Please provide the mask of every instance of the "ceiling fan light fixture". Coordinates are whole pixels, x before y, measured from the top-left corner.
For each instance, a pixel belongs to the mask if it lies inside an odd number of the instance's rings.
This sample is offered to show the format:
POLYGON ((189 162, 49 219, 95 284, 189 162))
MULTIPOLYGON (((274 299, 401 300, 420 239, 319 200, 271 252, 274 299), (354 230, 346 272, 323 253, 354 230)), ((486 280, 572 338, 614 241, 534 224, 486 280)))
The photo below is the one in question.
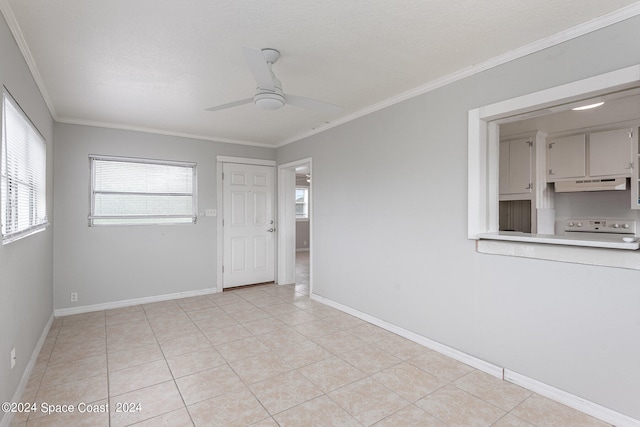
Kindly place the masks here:
POLYGON ((266 110, 275 110, 281 108, 285 105, 285 101, 284 97, 276 93, 261 93, 255 95, 254 100, 255 105, 260 108, 266 110))

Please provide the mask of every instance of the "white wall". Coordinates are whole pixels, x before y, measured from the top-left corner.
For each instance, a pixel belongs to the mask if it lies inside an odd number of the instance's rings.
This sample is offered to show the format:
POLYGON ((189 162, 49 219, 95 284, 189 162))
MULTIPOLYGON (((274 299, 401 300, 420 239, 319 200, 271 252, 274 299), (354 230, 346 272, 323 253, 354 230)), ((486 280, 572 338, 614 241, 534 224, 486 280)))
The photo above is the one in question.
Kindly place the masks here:
POLYGON ((314 293, 507 369, 550 385, 640 420, 640 272, 627 270, 476 253, 474 241, 467 240, 467 110, 639 63, 640 18, 635 18, 489 70, 290 145, 278 148, 278 163, 313 157, 314 201, 314 293))
MULTIPOLYGON (((0 402, 10 401, 13 396, 24 373, 32 353, 52 313, 52 303, 53 227, 49 226, 45 231, 0 247, 0 402), (14 369, 10 371, 10 351, 16 347, 17 363, 14 369)), ((47 145, 47 211, 49 215, 49 222, 53 221, 53 121, 24 60, 4 20, 0 14, 0 84, 6 87, 45 138, 47 145)), ((0 422, 4 414, 0 412, 0 422)))
POLYGON ((197 162, 199 211, 217 207, 216 155, 269 159, 275 159, 275 150, 271 149, 144 133, 75 125, 55 124, 56 146, 54 152, 55 165, 56 217, 54 254, 54 305, 56 309, 69 308, 184 292, 216 288, 217 254, 217 217, 199 217, 196 225, 88 227, 87 218, 89 211, 89 154, 97 154, 197 162), (78 303, 70 303, 70 292, 78 292, 78 303))

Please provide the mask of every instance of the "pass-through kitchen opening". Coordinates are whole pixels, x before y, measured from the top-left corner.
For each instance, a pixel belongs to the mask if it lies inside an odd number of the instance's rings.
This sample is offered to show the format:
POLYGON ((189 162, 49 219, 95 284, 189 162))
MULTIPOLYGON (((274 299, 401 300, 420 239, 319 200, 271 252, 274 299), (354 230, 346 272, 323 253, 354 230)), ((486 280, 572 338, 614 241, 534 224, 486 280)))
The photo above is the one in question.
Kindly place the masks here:
POLYGON ((640 129, 640 89, 635 89, 614 93, 561 106, 548 108, 545 112, 500 125, 499 168, 499 232, 504 233, 518 233, 547 236, 551 238, 593 240, 596 248, 599 241, 620 242, 619 246, 606 246, 621 249, 638 249, 638 245, 628 244, 639 240, 635 225, 640 219, 640 151, 638 140, 640 129))

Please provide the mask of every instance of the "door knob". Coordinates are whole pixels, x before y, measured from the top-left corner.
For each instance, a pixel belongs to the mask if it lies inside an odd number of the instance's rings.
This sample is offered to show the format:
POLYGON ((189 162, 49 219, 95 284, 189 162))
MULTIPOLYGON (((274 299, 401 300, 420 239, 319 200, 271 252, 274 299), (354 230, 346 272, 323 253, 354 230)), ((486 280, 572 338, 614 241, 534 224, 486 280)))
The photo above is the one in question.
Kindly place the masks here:
POLYGON ((274 232, 275 230, 275 228, 271 228, 266 231, 270 232, 274 232))

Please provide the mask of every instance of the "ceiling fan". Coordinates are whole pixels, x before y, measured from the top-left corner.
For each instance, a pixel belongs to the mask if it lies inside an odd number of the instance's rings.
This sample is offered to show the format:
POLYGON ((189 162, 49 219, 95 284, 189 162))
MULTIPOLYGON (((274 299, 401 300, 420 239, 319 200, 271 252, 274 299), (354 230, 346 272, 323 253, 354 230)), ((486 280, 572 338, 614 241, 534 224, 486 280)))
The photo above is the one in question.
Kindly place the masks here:
POLYGON ((212 107, 205 109, 208 111, 216 111, 235 107, 253 102, 257 106, 262 109, 271 110, 275 110, 281 108, 286 104, 292 105, 303 108, 329 114, 339 114, 343 111, 342 107, 314 99, 295 95, 285 94, 282 89, 282 84, 275 76, 272 70, 272 65, 277 61, 280 56, 280 52, 270 48, 261 49, 245 46, 243 48, 245 58, 251 73, 256 81, 257 85, 256 93, 253 97, 212 107))

